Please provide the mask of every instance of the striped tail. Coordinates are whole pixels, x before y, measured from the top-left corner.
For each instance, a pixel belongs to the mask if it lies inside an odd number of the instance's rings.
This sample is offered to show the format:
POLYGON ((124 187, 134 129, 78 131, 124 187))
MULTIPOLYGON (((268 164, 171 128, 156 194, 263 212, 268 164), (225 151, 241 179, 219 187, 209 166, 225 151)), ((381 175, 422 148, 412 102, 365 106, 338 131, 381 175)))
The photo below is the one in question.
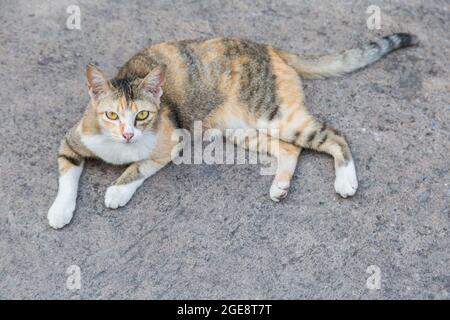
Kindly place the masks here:
POLYGON ((304 78, 315 79, 325 78, 342 76, 365 67, 377 61, 394 50, 418 44, 418 40, 417 36, 407 33, 395 33, 372 42, 367 45, 360 48, 350 49, 338 54, 319 56, 301 56, 281 50, 276 51, 284 61, 291 66, 304 78))

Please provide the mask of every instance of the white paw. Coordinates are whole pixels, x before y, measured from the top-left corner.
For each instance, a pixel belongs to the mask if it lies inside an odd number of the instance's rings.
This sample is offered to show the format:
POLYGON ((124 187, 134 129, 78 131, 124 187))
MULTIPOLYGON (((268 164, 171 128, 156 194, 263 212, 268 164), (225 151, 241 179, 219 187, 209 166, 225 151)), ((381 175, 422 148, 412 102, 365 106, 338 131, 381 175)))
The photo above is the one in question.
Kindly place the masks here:
POLYGON ((55 229, 59 229, 63 227, 69 223, 72 219, 76 204, 75 201, 65 201, 56 199, 51 207, 48 212, 48 216, 47 216, 50 226, 55 229))
POLYGON ((131 198, 135 192, 136 188, 132 187, 128 184, 128 185, 116 185, 108 187, 105 197, 105 206, 109 208, 114 209, 121 207, 128 203, 131 198))
POLYGON ((336 179, 334 185, 336 192, 345 198, 349 196, 353 196, 355 194, 358 187, 358 182, 357 180, 355 166, 352 159, 347 165, 336 170, 336 179))
POLYGON ((270 189, 270 197, 273 201, 278 202, 286 197, 288 193, 289 185, 290 185, 289 181, 274 181, 270 189))

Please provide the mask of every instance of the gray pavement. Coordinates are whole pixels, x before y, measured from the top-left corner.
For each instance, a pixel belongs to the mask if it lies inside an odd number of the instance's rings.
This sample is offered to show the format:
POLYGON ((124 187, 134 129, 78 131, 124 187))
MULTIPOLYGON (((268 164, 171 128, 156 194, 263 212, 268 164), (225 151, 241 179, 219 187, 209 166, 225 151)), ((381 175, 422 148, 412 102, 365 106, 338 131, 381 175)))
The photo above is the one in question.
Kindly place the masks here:
POLYGON ((285 299, 305 298, 336 299, 394 299, 401 298, 450 299, 450 247, 449 234, 450 160, 450 76, 450 5, 449 1, 267 1, 85 1, 50 1, 0 0, 0 77, 1 81, 0 170, 0 298, 65 299, 141 298, 146 299, 200 298, 285 299), (361 186, 354 198, 342 199, 333 190, 333 160, 325 155, 305 151, 300 158, 289 196, 280 204, 273 203, 268 196, 271 176, 260 176, 257 165, 170 165, 148 180, 126 207, 118 210, 107 210, 103 204, 105 190, 124 170, 96 161, 89 162, 82 177, 77 209, 72 223, 58 232, 47 225, 46 214, 57 192, 56 152, 60 139, 79 118, 88 100, 84 75, 85 65, 90 62, 98 63, 110 76, 139 49, 152 43, 176 39, 222 36, 237 36, 268 43, 300 53, 314 54, 338 51, 369 41, 377 36, 399 31, 414 32, 422 39, 420 47, 396 52, 369 68, 341 79, 305 82, 306 101, 313 114, 340 130, 347 136, 354 154, 361 186), (75 3, 81 7, 81 30, 68 30, 66 7, 75 3), (381 8, 381 30, 368 30, 366 9, 373 3, 381 8), (72 265, 80 266, 82 288, 72 291, 67 286, 67 268, 72 265), (381 289, 368 289, 366 268, 373 265, 380 270, 381 289))

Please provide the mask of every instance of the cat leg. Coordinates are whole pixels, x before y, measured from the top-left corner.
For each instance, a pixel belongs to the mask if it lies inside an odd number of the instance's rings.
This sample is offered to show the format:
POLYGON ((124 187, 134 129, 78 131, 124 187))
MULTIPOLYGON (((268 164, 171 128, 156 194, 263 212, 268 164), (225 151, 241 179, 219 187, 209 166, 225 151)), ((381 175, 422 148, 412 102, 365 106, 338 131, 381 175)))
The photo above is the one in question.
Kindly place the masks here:
POLYGON ((170 160, 169 158, 165 161, 158 160, 148 159, 131 164, 124 172, 114 183, 114 184, 107 189, 105 196, 105 206, 109 208, 114 209, 121 207, 128 203, 137 189, 146 179, 154 174, 166 165, 170 160))
POLYGON ((271 155, 277 159, 277 168, 274 179, 271 186, 270 191, 270 196, 273 201, 278 202, 287 196, 288 191, 292 177, 295 171, 301 149, 293 145, 277 139, 272 138, 271 141, 272 146, 270 147, 271 155))
POLYGON ((271 155, 277 159, 277 166, 275 176, 270 189, 270 197, 273 201, 278 202, 287 196, 288 191, 291 179, 295 171, 301 149, 299 147, 266 134, 260 133, 245 136, 238 130, 233 135, 227 135, 227 139, 239 146, 248 149, 248 150, 271 155))
POLYGON ((334 185, 336 192, 345 198, 354 195, 357 189, 358 184, 354 162, 346 139, 335 130, 323 124, 316 121, 311 121, 311 124, 299 134, 295 143, 300 146, 329 154, 334 157, 335 173, 336 176, 334 185))
POLYGON ((56 229, 62 228, 71 221, 76 206, 76 202, 79 179, 83 169, 84 161, 83 157, 76 152, 67 142, 66 137, 62 142, 59 151, 58 159, 59 177, 58 193, 53 203, 48 212, 48 216, 47 216, 50 226, 56 229))

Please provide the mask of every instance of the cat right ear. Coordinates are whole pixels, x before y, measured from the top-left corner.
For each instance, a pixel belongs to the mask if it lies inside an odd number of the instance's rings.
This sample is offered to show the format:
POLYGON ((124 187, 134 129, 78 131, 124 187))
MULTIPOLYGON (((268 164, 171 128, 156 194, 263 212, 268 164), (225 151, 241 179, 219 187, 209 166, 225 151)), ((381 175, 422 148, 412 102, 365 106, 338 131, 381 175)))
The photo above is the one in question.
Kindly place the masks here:
POLYGON ((92 64, 88 64, 86 68, 86 75, 88 83, 89 93, 93 100, 97 100, 101 97, 106 95, 110 92, 111 88, 110 87, 109 82, 102 72, 99 68, 92 64))

